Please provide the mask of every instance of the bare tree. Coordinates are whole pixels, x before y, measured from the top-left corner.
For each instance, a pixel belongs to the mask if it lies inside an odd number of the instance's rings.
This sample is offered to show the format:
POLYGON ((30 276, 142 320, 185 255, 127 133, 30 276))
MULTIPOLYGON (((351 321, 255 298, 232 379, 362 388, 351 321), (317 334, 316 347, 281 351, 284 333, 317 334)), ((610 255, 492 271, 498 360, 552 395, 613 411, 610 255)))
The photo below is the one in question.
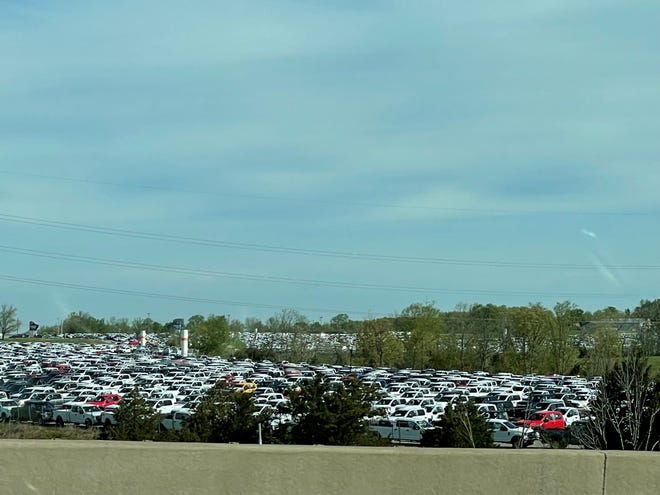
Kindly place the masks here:
POLYGON ((12 306, 7 306, 6 304, 2 304, 0 308, 0 331, 2 340, 4 340, 6 336, 13 332, 17 331, 20 327, 21 321, 16 318, 17 309, 12 306))
POLYGON ((621 362, 617 364, 613 370, 605 376, 599 388, 599 394, 590 406, 590 421, 577 437, 587 448, 600 449, 633 450, 660 450, 660 384, 651 376, 647 358, 637 347, 628 350, 621 362))

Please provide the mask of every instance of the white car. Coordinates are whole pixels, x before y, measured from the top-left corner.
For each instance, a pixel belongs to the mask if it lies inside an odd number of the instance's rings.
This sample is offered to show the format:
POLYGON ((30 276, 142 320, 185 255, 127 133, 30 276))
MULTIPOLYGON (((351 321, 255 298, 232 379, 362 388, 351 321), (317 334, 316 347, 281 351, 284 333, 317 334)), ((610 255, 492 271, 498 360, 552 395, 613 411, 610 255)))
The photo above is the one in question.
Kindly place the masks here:
POLYGON ((380 438, 386 438, 396 442, 420 442, 425 431, 434 429, 433 425, 423 420, 415 420, 388 418, 372 418, 369 422, 369 429, 377 433, 380 438))
POLYGON ((578 408, 572 407, 561 407, 556 409, 563 414, 565 421, 567 427, 569 427, 575 422, 581 419, 580 412, 578 408))
POLYGON ((538 433, 529 428, 519 427, 507 420, 497 419, 488 419, 487 421, 491 425, 493 441, 497 443, 506 443, 511 444, 513 448, 526 447, 532 444, 538 437, 538 433))
POLYGON ((391 419, 407 419, 422 420, 426 420, 427 416, 426 410, 420 406, 397 406, 394 411, 390 416, 391 419))
POLYGON ((9 422, 12 417, 12 411, 19 407, 18 403, 12 399, 2 398, 4 399, 0 399, 0 421, 5 422, 9 422))

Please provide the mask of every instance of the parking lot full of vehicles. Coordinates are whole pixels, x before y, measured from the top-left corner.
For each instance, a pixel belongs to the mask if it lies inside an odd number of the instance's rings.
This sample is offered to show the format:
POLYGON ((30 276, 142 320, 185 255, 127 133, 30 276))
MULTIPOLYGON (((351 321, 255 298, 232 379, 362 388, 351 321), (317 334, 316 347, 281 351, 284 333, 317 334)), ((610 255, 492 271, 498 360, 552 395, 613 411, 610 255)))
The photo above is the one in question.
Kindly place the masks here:
POLYGON ((330 384, 339 386, 348 379, 359 379, 377 388, 380 398, 373 403, 370 417, 366 417, 370 430, 379 437, 398 444, 419 444, 425 432, 437 428, 447 408, 463 402, 473 402, 491 427, 493 440, 496 444, 517 447, 541 446, 542 431, 565 430, 589 420, 588 405, 597 393, 599 379, 574 376, 515 375, 510 373, 471 372, 460 370, 416 370, 264 361, 232 360, 208 356, 182 357, 166 346, 152 346, 148 349, 129 345, 131 337, 127 335, 123 341, 120 335, 107 344, 88 344, 4 341, 0 343, 0 421, 28 422, 55 427, 69 425, 85 428, 109 427, 116 423, 115 414, 125 396, 136 388, 161 418, 159 430, 179 430, 210 389, 219 383, 251 396, 257 411, 273 411, 273 426, 296 421, 285 412, 290 393, 318 375, 330 384))

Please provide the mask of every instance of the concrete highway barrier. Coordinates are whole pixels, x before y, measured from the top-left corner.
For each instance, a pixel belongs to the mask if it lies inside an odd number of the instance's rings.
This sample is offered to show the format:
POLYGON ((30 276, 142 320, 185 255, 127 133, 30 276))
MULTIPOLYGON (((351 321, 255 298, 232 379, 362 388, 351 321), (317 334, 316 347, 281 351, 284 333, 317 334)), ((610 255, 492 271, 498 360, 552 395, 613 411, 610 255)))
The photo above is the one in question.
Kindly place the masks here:
POLYGON ((486 450, 401 448, 351 448, 316 446, 237 445, 47 440, 1 440, 0 486, 6 494, 154 494, 201 495, 208 494, 285 495, 342 494, 376 495, 465 494, 512 495, 523 494, 658 494, 660 485, 660 455, 650 453, 608 453, 579 450, 532 450, 490 449, 486 450))

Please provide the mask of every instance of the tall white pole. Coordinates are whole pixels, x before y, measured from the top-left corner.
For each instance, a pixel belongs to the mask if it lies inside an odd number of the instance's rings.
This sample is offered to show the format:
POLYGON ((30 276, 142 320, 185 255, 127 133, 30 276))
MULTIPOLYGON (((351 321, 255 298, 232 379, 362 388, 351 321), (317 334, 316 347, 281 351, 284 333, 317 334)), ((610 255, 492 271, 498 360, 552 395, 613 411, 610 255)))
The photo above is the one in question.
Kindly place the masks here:
POLYGON ((188 357, 188 332, 187 328, 182 330, 181 343, 181 353, 183 357, 188 357))
POLYGON ((146 330, 142 330, 141 332, 140 345, 143 347, 147 346, 146 345, 146 330))

